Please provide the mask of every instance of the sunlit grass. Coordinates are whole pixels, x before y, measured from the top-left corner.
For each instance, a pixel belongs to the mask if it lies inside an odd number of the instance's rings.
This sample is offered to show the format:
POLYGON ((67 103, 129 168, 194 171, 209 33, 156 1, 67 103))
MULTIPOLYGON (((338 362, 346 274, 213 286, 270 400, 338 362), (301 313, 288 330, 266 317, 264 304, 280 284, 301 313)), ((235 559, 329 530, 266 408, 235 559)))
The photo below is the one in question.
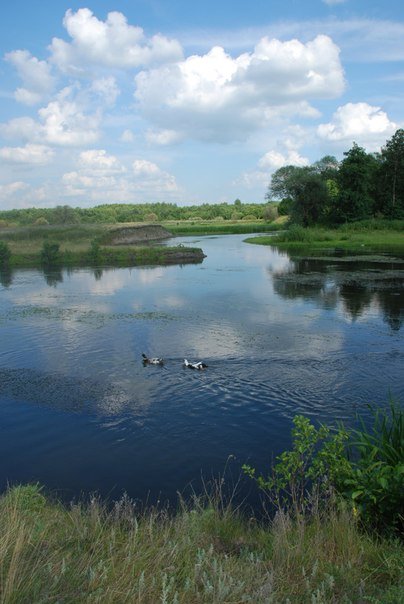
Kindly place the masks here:
POLYGON ((404 221, 366 221, 362 223, 355 223, 334 229, 316 227, 306 228, 294 225, 280 233, 270 237, 248 238, 246 242, 264 245, 274 245, 282 249, 313 251, 336 249, 357 252, 379 251, 404 252, 404 221))
POLYGON ((62 506, 46 499, 38 485, 11 488, 0 500, 0 602, 114 602, 163 603, 224 602, 228 603, 251 602, 399 602, 403 565, 402 546, 399 542, 376 540, 359 533, 354 520, 347 511, 331 509, 323 516, 297 523, 281 512, 271 524, 243 517, 216 497, 195 498, 190 505, 180 504, 176 515, 164 510, 139 511, 125 498, 109 510, 95 499, 87 505, 62 506))

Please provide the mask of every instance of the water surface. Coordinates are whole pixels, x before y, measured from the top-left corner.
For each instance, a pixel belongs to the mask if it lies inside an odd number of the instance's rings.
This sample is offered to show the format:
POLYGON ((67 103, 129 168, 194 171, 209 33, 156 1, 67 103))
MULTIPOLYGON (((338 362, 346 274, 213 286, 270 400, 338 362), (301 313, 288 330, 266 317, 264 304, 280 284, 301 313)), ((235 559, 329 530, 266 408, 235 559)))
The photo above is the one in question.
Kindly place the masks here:
POLYGON ((403 402, 404 343, 402 329, 404 303, 403 266, 395 263, 359 265, 331 261, 292 261, 286 253, 243 243, 244 236, 190 237, 175 241, 202 247, 207 256, 200 265, 104 270, 77 270, 43 274, 37 270, 22 270, 3 277, 0 293, 0 489, 17 482, 38 481, 68 500, 94 491, 113 499, 126 492, 134 499, 175 499, 177 491, 200 487, 201 479, 222 472, 230 455, 235 476, 244 461, 265 469, 270 458, 288 445, 292 417, 300 412, 318 421, 353 423, 356 412, 371 403, 387 406, 389 393, 403 402), (205 361, 210 367, 203 373, 182 368, 183 358, 205 361), (165 357, 165 367, 142 366, 141 353, 165 357))

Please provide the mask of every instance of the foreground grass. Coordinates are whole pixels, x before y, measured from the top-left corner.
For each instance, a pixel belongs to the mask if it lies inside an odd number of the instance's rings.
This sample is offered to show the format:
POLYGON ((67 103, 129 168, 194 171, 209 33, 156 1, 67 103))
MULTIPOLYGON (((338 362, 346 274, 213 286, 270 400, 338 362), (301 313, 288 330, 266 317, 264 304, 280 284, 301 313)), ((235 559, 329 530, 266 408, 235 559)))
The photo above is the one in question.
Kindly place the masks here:
POLYGON ((154 510, 138 513, 129 501, 124 499, 108 512, 100 503, 93 501, 87 506, 73 505, 66 507, 46 499, 37 485, 12 487, 0 500, 0 602, 5 603, 35 602, 170 603, 311 602, 370 602, 391 603, 401 601, 403 546, 398 541, 376 540, 359 532, 351 515, 345 511, 330 510, 326 516, 297 524, 281 513, 270 526, 243 518, 229 507, 220 505, 220 499, 195 500, 191 506, 181 505, 176 515, 154 510))
POLYGON ((314 228, 306 228, 293 226, 284 232, 270 237, 261 236, 256 238, 248 238, 246 242, 266 245, 273 245, 281 249, 303 251, 308 254, 317 253, 322 250, 329 251, 337 250, 356 253, 361 252, 388 252, 404 254, 404 221, 366 221, 342 226, 336 229, 314 228))

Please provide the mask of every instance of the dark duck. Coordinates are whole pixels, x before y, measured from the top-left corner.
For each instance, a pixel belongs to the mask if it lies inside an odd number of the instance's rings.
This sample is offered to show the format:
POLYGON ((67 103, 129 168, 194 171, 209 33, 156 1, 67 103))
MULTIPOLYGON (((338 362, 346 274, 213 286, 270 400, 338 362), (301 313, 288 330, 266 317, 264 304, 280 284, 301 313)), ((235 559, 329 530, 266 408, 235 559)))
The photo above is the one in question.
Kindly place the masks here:
POLYGON ((203 370, 207 368, 209 366, 208 365, 200 361, 195 363, 192 363, 190 362, 186 359, 184 359, 184 366, 189 368, 199 370, 203 370))
POLYGON ((164 360, 162 358, 154 357, 147 357, 145 353, 142 353, 143 364, 146 365, 162 365, 164 364, 164 360))

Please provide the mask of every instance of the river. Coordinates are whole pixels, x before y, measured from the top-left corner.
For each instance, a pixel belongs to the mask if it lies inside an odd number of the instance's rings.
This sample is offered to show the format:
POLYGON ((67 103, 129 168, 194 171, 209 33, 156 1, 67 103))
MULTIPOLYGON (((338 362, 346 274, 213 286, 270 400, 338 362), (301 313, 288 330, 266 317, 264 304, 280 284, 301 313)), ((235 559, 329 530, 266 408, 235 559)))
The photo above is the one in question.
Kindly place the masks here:
POLYGON ((402 323, 404 316, 403 265, 306 260, 297 262, 271 248, 243 243, 244 235, 177 238, 176 243, 202 247, 207 257, 198 265, 122 269, 61 271, 45 274, 38 270, 20 270, 1 279, 0 293, 0 490, 11 484, 37 481, 66 501, 93 493, 112 500, 126 492, 133 500, 176 501, 177 492, 200 491, 201 483, 225 471, 226 463, 236 480, 243 462, 265 470, 272 456, 290 444, 291 419, 298 413, 326 423, 341 420, 351 426, 357 412, 367 413, 367 403, 387 406, 390 395, 402 403, 404 391, 404 344, 402 323), (165 358, 164 366, 142 366, 141 353, 165 358), (209 364, 203 373, 183 367, 184 358, 209 364))

